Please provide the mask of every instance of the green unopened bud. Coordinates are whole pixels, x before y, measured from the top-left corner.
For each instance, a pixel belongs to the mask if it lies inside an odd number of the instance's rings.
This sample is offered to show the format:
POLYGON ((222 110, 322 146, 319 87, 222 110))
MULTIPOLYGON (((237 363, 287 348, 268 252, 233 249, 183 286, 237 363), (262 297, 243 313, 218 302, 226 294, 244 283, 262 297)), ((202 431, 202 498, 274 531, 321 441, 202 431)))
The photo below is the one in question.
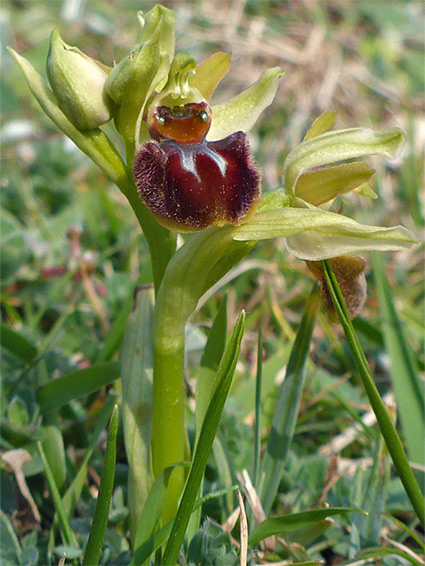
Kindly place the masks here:
POLYGON ((61 38, 57 30, 53 30, 51 35, 49 52, 47 60, 47 73, 50 84, 58 102, 59 107, 74 125, 80 130, 93 129, 107 122, 112 118, 114 106, 113 102, 106 92, 105 85, 108 75, 95 61, 83 53, 78 48, 67 45, 61 38))
POLYGON ((126 87, 133 71, 139 55, 145 44, 139 44, 131 50, 131 52, 117 65, 111 71, 107 79, 105 87, 108 94, 116 104, 120 105, 121 104, 126 87))
MULTIPOLYGON (((163 6, 157 5, 144 17, 142 11, 137 13, 138 20, 142 29, 141 42, 132 49, 129 54, 114 67, 109 75, 106 85, 106 91, 116 104, 121 105, 127 85, 134 71, 137 73, 140 69, 141 65, 146 64, 143 50, 145 45, 157 34, 159 27, 161 32, 157 39, 159 56, 167 58, 167 70, 174 52, 174 14, 163 6)), ((161 61, 157 61, 157 66, 161 65, 161 61)), ((147 54, 151 58, 152 54, 147 54)))

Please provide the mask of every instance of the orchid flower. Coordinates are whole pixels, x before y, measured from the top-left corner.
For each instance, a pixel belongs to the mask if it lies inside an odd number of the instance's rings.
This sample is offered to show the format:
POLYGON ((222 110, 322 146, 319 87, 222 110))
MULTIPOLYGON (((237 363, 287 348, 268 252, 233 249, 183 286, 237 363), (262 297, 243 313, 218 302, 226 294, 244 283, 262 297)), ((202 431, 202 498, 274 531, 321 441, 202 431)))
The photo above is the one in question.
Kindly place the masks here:
MULTIPOLYGON (((131 502, 133 530, 152 481, 166 468, 188 459, 185 422, 184 357, 186 322, 202 296, 261 240, 285 236, 287 249, 305 262, 320 281, 323 277, 318 261, 330 258, 353 315, 357 314, 365 297, 364 261, 350 254, 371 250, 402 250, 417 242, 414 236, 402 226, 388 228, 364 225, 326 208, 336 196, 354 191, 373 196, 367 184, 374 172, 368 165, 357 160, 374 154, 393 159, 405 143, 402 131, 396 128, 380 133, 365 128, 331 131, 335 121, 335 114, 327 112, 315 121, 302 143, 291 151, 285 161, 281 186, 262 195, 260 173, 254 163, 246 134, 275 96, 283 71, 276 67, 265 72, 253 86, 220 105, 211 103, 213 91, 229 69, 230 55, 219 52, 198 64, 188 54, 174 54, 174 13, 158 4, 145 17, 138 15, 142 28, 140 42, 114 68, 109 68, 63 42, 56 30, 52 34, 46 69, 51 89, 25 58, 11 50, 41 108, 64 133, 104 171, 126 196, 146 237, 150 250, 156 295, 152 328, 153 386, 151 423, 142 422, 143 384, 151 378, 137 374, 137 382, 123 388, 124 426, 130 469, 130 482, 137 497, 131 502), (125 144, 125 160, 101 127, 112 119, 125 144), (175 232, 193 232, 176 252, 175 232), (126 391, 136 391, 133 399, 126 391)), ((186 476, 181 467, 174 471, 169 484, 164 523, 174 517, 186 476)), ((123 371, 123 381, 132 380, 130 373, 123 371)))

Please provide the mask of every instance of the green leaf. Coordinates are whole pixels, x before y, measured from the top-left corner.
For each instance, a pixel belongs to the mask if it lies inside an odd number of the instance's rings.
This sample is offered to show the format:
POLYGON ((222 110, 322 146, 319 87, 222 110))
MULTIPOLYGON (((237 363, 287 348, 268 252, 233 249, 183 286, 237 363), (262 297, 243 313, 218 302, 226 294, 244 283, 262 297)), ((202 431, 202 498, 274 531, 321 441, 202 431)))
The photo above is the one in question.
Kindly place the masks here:
POLYGON ((210 100, 211 97, 218 84, 227 73, 230 67, 231 53, 217 52, 197 65, 195 70, 196 74, 189 79, 190 85, 198 89, 205 98, 206 100, 210 100))
MULTIPOLYGON (((197 375, 195 393, 195 413, 196 439, 198 439, 204 418, 213 392, 216 385, 217 371, 225 348, 227 325, 227 295, 225 295, 222 300, 212 326, 206 343, 197 375)), ((201 519, 201 508, 198 512, 192 515, 187 535, 189 539, 198 531, 201 519)), ((203 488, 201 484, 198 496, 202 496, 203 488)))
POLYGON ((100 485, 96 505, 92 526, 83 560, 83 566, 97 566, 100 557, 107 525, 114 484, 116 459, 116 441, 119 421, 118 416, 118 407, 116 404, 111 417, 110 427, 100 485))
POLYGON ((296 184, 295 191, 296 196, 313 205, 318 206, 327 202, 342 194, 355 190, 362 186, 369 181, 376 171, 368 166, 368 165, 362 162, 351 163, 328 167, 315 171, 306 172, 299 178, 296 184))
POLYGON ((298 332, 290 354, 285 377, 280 390, 272 422, 272 426, 266 450, 261 466, 260 475, 257 485, 259 484, 259 494, 265 514, 269 513, 277 493, 287 455, 293 439, 302 394, 304 389, 305 377, 305 368, 309 353, 309 349, 317 313, 320 303, 319 285, 314 285, 307 302, 298 332))
POLYGON ((62 491, 66 478, 66 468, 64 444, 62 434, 58 426, 49 425, 42 427, 43 437, 42 446, 57 487, 59 491, 62 491))
MULTIPOLYGON (((137 531, 135 536, 134 545, 135 550, 132 564, 145 564, 140 559, 140 549, 143 549, 143 553, 147 552, 147 543, 153 540, 154 535, 158 532, 161 524, 161 520, 166 500, 169 481, 171 474, 177 466, 189 466, 191 463, 178 463, 164 469, 160 474, 153 484, 145 502, 142 512, 140 516, 137 531)), ((154 547, 151 551, 154 552, 154 547)))
POLYGON ((217 372, 225 347, 227 324, 227 296, 224 296, 217 313, 210 331, 208 338, 201 360, 196 383, 196 429, 198 438, 209 403, 216 384, 217 372))
POLYGON ((359 509, 349 508, 330 508, 313 510, 284 516, 267 519, 253 529, 249 537, 249 542, 250 546, 254 546, 264 539, 274 535, 287 533, 301 529, 317 522, 327 517, 338 515, 345 515, 351 513, 360 513, 365 514, 365 512, 359 509))
POLYGON ((152 382, 153 362, 151 330, 153 322, 154 296, 154 290, 151 286, 138 288, 134 300, 133 309, 128 319, 121 352, 121 371, 122 379, 123 419, 125 446, 129 467, 128 488, 129 492, 130 534, 133 542, 144 504, 153 483, 151 454, 152 405, 153 387, 152 382))
POLYGON ((109 363, 100 364, 84 369, 69 373, 62 377, 51 381, 37 389, 36 396, 42 413, 45 414, 57 409, 62 405, 73 399, 76 399, 94 392, 111 383, 120 377, 120 364, 117 362, 107 362, 109 363))
POLYGON ((8 49, 19 65, 27 81, 31 91, 43 110, 47 115, 57 126, 61 130, 85 153, 98 165, 113 182, 123 190, 127 184, 127 172, 123 161, 119 153, 108 138, 101 129, 97 128, 84 132, 77 129, 68 119, 60 109, 53 94, 41 77, 27 60, 10 48, 8 49))
MULTIPOLYGON (((174 518, 152 536, 150 538, 147 542, 136 551, 131 564, 136 563, 138 566, 144 564, 155 551, 166 541, 170 534, 174 523, 174 518)), ((208 500, 223 496, 230 491, 235 491, 239 486, 233 486, 229 488, 210 493, 197 500, 193 508, 193 512, 198 510, 208 500)))
POLYGON ((263 346, 262 331, 261 326, 258 333, 257 354, 256 388, 255 395, 255 416, 254 439, 254 455, 252 479, 253 485, 258 493, 259 481, 260 462, 261 440, 261 397, 263 358, 263 346))
POLYGON ((363 225, 342 215, 312 207, 310 208, 286 208, 258 213, 248 222, 233 229, 233 238, 238 241, 260 240, 286 236, 288 250, 301 259, 314 261, 360 251, 373 250, 387 251, 405 249, 418 242, 411 232, 401 226, 388 228, 363 225))
MULTIPOLYGON (((406 552, 399 548, 384 547, 380 546, 381 547, 374 547, 366 549, 360 552, 356 558, 358 558, 362 561, 369 559, 375 559, 373 563, 383 562, 381 559, 387 556, 399 556, 403 558, 404 563, 408 562, 415 566, 422 566, 423 562, 422 557, 418 555, 417 560, 413 554, 413 557, 410 548, 410 552, 406 552)), ((390 545, 393 541, 389 541, 390 545)))
POLYGON ((40 442, 38 442, 37 445, 43 464, 47 481, 49 486, 50 491, 58 518, 59 523, 64 544, 74 547, 78 546, 75 539, 74 534, 72 530, 61 498, 52 472, 47 459, 40 442))
POLYGON ((333 129, 336 121, 336 112, 332 111, 327 111, 322 113, 319 117, 315 119, 307 133, 303 141, 308 141, 333 129))
POLYGON ((403 132, 398 128, 394 128, 381 133, 365 128, 352 128, 354 129, 340 130, 326 133, 302 143, 289 153, 284 163, 284 182, 287 190, 294 193, 297 181, 302 174, 315 167, 336 163, 350 159, 360 158, 369 155, 380 155, 392 159, 398 155, 404 145, 405 139, 403 132))
POLYGON ((100 437, 110 419, 112 411, 116 403, 117 395, 115 392, 109 393, 101 412, 97 420, 92 434, 90 438, 90 443, 76 475, 70 486, 66 491, 62 499, 64 508, 68 519, 71 520, 73 513, 78 502, 86 479, 88 468, 88 463, 92 455, 94 449, 98 443, 100 437))
POLYGON ((163 558, 163 564, 175 564, 181 547, 196 498, 206 467, 211 449, 229 391, 237 361, 244 329, 245 315, 244 310, 238 319, 226 348, 218 370, 217 386, 207 410, 193 458, 192 464, 182 497, 163 558))
POLYGON ((22 565, 22 550, 17 537, 11 524, 8 518, 3 511, 0 511, 0 537, 1 541, 0 550, 0 563, 5 565, 22 565))
POLYGON ((373 254, 373 261, 374 273, 376 281, 382 327, 386 349, 389 356, 391 367, 391 378, 395 393, 400 421, 410 460, 421 466, 425 466, 425 394, 411 349, 395 307, 393 297, 393 292, 384 271, 383 257, 373 254))
POLYGON ((260 79, 253 85, 246 90, 220 105, 212 106, 212 125, 207 137, 208 141, 219 140, 237 131, 242 131, 246 132, 251 129, 263 111, 272 103, 278 88, 280 77, 285 73, 278 67, 274 67, 264 72, 260 79))
POLYGON ((410 500, 418 518, 422 525, 425 526, 425 502, 420 488, 411 468, 402 444, 393 423, 381 398, 372 376, 368 362, 354 329, 341 291, 335 276, 328 261, 323 261, 323 270, 326 283, 340 323, 344 331, 348 344, 366 393, 375 415, 381 432, 399 477, 410 500))
POLYGON ((10 352, 25 362, 29 362, 36 358, 38 352, 36 347, 29 341, 20 334, 4 324, 0 324, 0 340, 1 346, 5 348, 10 352))
MULTIPOLYGON (((96 422, 93 433, 90 438, 89 446, 79 467, 78 471, 71 484, 66 491, 62 499, 63 506, 67 519, 71 520, 76 507, 80 499, 80 496, 85 483, 88 470, 88 464, 90 459, 102 433, 109 422, 112 411, 116 404, 117 394, 114 392, 108 394, 108 395, 101 413, 96 422)), ((48 552, 53 552, 55 545, 55 532, 58 522, 58 516, 55 514, 49 536, 48 552)))

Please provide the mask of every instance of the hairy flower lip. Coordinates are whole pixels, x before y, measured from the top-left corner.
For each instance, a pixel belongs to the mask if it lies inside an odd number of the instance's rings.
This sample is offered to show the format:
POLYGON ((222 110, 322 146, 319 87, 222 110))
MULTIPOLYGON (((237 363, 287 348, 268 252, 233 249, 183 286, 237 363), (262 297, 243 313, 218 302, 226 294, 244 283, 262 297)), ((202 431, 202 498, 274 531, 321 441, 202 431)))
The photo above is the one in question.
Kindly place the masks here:
POLYGON ((260 195, 260 174, 254 165, 246 135, 242 132, 236 132, 222 140, 188 145, 181 145, 171 140, 160 142, 148 142, 140 147, 136 155, 133 167, 136 184, 139 194, 147 206, 156 217, 158 222, 171 229, 183 232, 191 232, 203 229, 209 226, 221 226, 227 223, 237 225, 251 216, 258 207, 260 195))

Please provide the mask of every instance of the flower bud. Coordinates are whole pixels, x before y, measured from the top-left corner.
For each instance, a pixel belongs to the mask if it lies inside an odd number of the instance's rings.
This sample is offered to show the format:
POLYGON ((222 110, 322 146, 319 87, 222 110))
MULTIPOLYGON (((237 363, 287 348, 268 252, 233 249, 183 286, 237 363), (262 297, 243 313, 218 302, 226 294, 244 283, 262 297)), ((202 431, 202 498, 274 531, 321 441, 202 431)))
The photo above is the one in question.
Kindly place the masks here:
POLYGON ((72 123, 80 130, 93 129, 109 121, 112 117, 114 104, 104 88, 108 75, 95 61, 83 53, 78 48, 70 46, 63 42, 57 30, 53 30, 51 35, 49 52, 47 60, 47 73, 50 84, 58 102, 59 107, 72 123))
POLYGON ((126 87, 134 69, 138 57, 145 44, 137 44, 121 62, 112 69, 107 79, 105 87, 108 94, 116 104, 120 105, 122 101, 126 87))
MULTIPOLYGON (((366 263, 362 258, 349 254, 347 255, 331 258, 329 262, 333 270, 345 301, 350 317, 355 319, 362 310, 366 297, 367 285, 364 271, 366 263)), ((322 284, 322 298, 328 311, 332 318, 335 318, 335 312, 332 300, 327 287, 325 280, 321 261, 306 261, 307 266, 311 273, 322 284)))

